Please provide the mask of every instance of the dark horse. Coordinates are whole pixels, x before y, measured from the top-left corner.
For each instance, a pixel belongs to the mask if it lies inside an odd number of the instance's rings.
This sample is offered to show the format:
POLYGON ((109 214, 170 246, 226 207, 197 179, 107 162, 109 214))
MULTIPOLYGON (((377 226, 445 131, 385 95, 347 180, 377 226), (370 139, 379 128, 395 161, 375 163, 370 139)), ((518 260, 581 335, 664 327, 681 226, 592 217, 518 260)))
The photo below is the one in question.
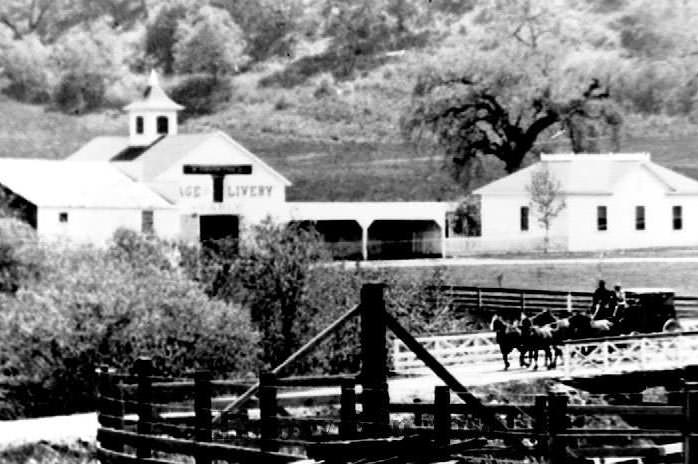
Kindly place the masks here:
POLYGON ((496 333, 496 341, 500 349, 504 363, 504 371, 511 367, 508 358, 509 354, 516 348, 520 354, 519 360, 519 364, 522 368, 526 366, 524 356, 526 351, 522 346, 522 334, 520 329, 514 325, 507 323, 498 315, 494 315, 490 325, 491 329, 496 333))
POLYGON ((543 349, 545 366, 550 369, 555 368, 559 357, 562 353, 558 345, 561 343, 560 332, 556 325, 558 321, 549 309, 547 309, 529 319, 524 317, 521 322, 521 327, 523 343, 522 344, 529 356, 529 364, 532 364, 534 370, 538 368, 538 362, 539 352, 543 349))

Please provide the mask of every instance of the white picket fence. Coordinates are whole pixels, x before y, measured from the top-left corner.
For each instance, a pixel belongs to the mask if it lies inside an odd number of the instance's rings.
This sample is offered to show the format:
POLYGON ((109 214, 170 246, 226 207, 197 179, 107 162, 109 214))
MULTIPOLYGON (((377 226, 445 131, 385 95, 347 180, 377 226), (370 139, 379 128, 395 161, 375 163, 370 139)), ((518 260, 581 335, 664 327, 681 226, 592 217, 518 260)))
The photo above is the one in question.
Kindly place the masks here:
MULTIPOLYGON (((689 364, 698 363, 698 332, 674 332, 631 336, 613 337, 605 339, 570 342, 562 346, 563 356, 561 369, 564 376, 599 375, 633 371, 657 370, 681 367, 689 364)), ((460 368, 469 367, 471 371, 486 372, 503 368, 503 362, 494 331, 478 333, 422 337, 417 340, 446 367, 460 368)), ((394 370, 400 374, 422 374, 430 371, 401 341, 395 340, 392 353, 394 370)), ((516 351, 510 357, 519 356, 516 351)))

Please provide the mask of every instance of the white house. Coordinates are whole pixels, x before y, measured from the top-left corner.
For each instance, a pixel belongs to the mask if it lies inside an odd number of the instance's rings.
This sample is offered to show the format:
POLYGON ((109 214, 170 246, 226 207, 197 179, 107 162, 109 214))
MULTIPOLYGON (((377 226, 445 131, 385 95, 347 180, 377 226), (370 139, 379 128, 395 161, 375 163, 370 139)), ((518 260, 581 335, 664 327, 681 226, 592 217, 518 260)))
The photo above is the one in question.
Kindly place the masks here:
POLYGON ((527 189, 536 170, 547 169, 561 185, 560 196, 567 206, 552 222, 550 230, 550 242, 553 249, 575 251, 687 246, 698 245, 698 182, 652 162, 648 153, 627 154, 565 154, 543 155, 538 163, 482 187, 473 193, 481 195, 482 227, 481 248, 508 250, 541 249, 545 232, 539 223, 527 189))
POLYGON ((13 203, 44 238, 60 238, 104 244, 117 228, 124 227, 169 238, 193 241, 231 237, 244 239, 248 227, 269 216, 278 222, 294 221, 314 224, 330 243, 349 250, 346 255, 365 259, 387 254, 393 257, 408 257, 418 255, 442 255, 447 203, 429 202, 357 202, 353 203, 313 202, 286 203, 286 189, 291 182, 222 131, 186 135, 178 132, 177 115, 182 106, 171 100, 161 88, 156 74, 152 73, 142 99, 125 107, 129 117, 128 134, 123 136, 103 136, 93 139, 65 160, 15 159, 0 159, 0 188, 13 198, 13 203))

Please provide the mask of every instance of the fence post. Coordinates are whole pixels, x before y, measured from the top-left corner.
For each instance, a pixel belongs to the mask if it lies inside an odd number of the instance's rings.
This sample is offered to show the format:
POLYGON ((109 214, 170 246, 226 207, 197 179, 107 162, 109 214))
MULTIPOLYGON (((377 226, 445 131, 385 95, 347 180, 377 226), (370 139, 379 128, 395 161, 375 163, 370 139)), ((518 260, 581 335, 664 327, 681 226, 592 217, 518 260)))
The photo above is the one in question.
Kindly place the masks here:
MULTIPOLYGON (((135 369, 138 380, 137 387, 137 410, 138 416, 137 431, 138 435, 148 435, 152 434, 152 422, 153 418, 152 401, 152 359, 147 357, 139 357, 135 363, 135 369)), ((151 448, 145 442, 141 442, 137 448, 136 453, 139 459, 151 458, 151 448)))
POLYGON ((450 442, 451 416, 449 408, 450 408, 450 389, 446 386, 436 386, 434 390, 434 441, 436 446, 447 446, 450 442))
POLYGON ((522 291, 520 293, 520 309, 521 313, 525 313, 526 305, 525 297, 525 293, 526 292, 522 291))
MULTIPOLYGON (((195 420, 195 440, 198 442, 212 442, 212 407, 211 398, 212 394, 211 383, 211 372, 202 370, 195 372, 194 377, 195 387, 194 398, 195 420)), ((195 460, 196 464, 210 464, 211 460, 205 451, 196 450, 195 460)))
POLYGON ((479 313, 482 309, 482 291, 480 287, 478 287, 477 290, 477 309, 479 313))
POLYGON ((346 380, 341 384, 340 407, 340 422, 339 429, 340 437, 346 440, 354 438, 356 434, 356 401, 355 382, 352 380, 346 380))
POLYGON ((260 384, 258 396, 259 400, 260 416, 260 428, 261 448, 266 451, 272 451, 277 447, 269 441, 278 439, 278 421, 276 417, 278 408, 277 395, 278 389, 276 385, 276 377, 273 373, 264 371, 260 375, 259 382, 260 384))
POLYGON ((567 312, 570 313, 572 312, 572 296, 571 292, 568 292, 566 302, 567 312))
POLYGON ((684 373, 684 425, 683 432, 684 438, 683 442, 684 448, 684 464, 692 464, 698 461, 698 366, 694 365, 690 365, 685 368, 684 373))
POLYGON ((362 431, 368 432, 369 435, 385 435, 389 429, 389 414, 388 407, 389 401, 387 379, 386 318, 384 296, 385 283, 367 283, 362 286, 361 291, 360 311, 361 315, 361 359, 362 407, 362 431))
MULTIPOLYGON (((123 420, 125 413, 123 399, 123 393, 117 382, 114 369, 102 364, 96 371, 98 375, 98 421, 100 426, 121 430, 124 428, 123 420)), ((101 443, 102 448, 119 452, 123 452, 123 445, 117 441, 110 440, 106 440, 101 443)))
POLYGON ((568 398, 566 394, 562 393, 550 393, 547 398, 548 408, 548 454, 550 464, 563 464, 567 462, 567 458, 565 448, 565 440, 557 435, 563 433, 567 426, 567 408, 568 398))
MULTIPOLYGON (((423 424, 423 416, 421 410, 417 410, 414 414, 414 425, 417 427, 421 427, 423 424)), ((421 399, 417 398, 416 398, 412 400, 414 404, 421 404, 421 399)))
POLYGON ((536 436, 538 454, 541 456, 549 456, 548 445, 548 434, 547 399, 545 395, 536 395, 534 402, 533 425, 536 436))

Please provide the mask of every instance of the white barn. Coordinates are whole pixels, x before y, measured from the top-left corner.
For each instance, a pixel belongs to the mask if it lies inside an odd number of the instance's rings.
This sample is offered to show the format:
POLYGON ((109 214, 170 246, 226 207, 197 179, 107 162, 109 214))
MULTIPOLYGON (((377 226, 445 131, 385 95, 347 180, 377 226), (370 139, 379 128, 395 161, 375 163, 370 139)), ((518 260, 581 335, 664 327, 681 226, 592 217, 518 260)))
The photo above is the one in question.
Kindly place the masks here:
POLYGON ((631 154, 565 154, 543 155, 538 163, 482 187, 473 192, 481 196, 482 226, 481 248, 497 249, 501 251, 541 249, 545 232, 539 223, 527 189, 536 170, 547 169, 560 184, 566 207, 552 223, 549 236, 551 249, 575 251, 691 246, 698 245, 698 182, 652 162, 649 153, 631 154))
POLYGON ((129 115, 129 133, 123 136, 103 136, 93 139, 65 160, 15 159, 0 159, 0 188, 13 199, 13 204, 44 239, 64 238, 73 241, 104 244, 117 228, 124 227, 165 238, 189 241, 203 241, 225 237, 244 238, 249 227, 269 216, 278 223, 294 221, 314 224, 331 244, 349 250, 346 254, 357 259, 389 255, 393 257, 438 256, 443 254, 448 203, 430 202, 323 202, 286 202, 286 189, 291 182, 223 132, 184 134, 178 133, 177 112, 183 108, 167 96, 160 86, 156 74, 152 73, 143 98, 125 107, 129 115))

